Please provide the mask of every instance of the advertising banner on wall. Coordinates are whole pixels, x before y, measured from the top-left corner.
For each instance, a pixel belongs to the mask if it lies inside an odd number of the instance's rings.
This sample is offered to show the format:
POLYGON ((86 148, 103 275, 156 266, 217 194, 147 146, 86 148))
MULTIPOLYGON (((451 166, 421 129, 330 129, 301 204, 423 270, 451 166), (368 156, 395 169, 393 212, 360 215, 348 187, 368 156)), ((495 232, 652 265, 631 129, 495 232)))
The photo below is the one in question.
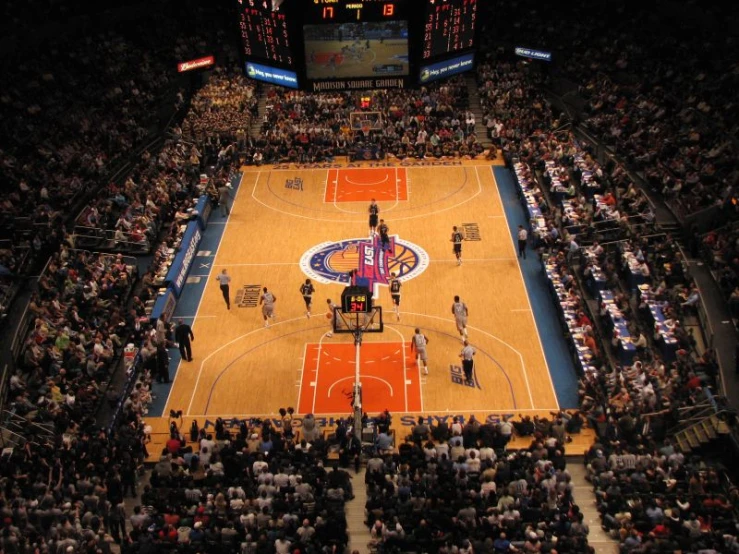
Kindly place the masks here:
POLYGON ((175 258, 169 271, 166 276, 166 282, 169 284, 177 298, 180 296, 197 251, 202 235, 200 224, 196 219, 189 223, 181 241, 181 247, 175 258))

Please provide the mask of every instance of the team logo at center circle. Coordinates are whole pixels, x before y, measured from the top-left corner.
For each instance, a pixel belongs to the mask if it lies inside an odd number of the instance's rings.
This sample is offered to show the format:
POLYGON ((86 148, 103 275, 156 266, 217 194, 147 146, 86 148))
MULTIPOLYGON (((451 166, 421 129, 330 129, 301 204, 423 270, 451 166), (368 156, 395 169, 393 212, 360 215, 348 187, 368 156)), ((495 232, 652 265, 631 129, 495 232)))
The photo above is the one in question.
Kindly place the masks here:
POLYGON ((379 237, 346 239, 338 242, 328 242, 322 243, 305 252, 301 258, 300 265, 304 273, 309 277, 325 284, 333 283, 350 284, 350 272, 357 269, 357 284, 373 288, 377 285, 387 285, 391 274, 395 273, 401 281, 415 278, 427 269, 429 262, 429 257, 425 250, 417 245, 400 239, 396 235, 390 237, 390 242, 384 249, 379 237))

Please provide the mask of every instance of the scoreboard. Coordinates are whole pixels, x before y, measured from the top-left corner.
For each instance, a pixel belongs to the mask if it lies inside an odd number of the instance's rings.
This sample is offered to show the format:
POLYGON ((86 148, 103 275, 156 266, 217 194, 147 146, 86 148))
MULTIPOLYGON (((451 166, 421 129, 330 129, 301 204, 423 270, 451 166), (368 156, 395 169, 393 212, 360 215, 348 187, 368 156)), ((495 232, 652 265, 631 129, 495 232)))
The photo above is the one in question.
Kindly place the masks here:
POLYGON ((290 34, 288 30, 287 15, 278 11, 273 11, 271 0, 239 0, 239 26, 244 58, 271 63, 290 68, 294 67, 294 62, 290 34))
POLYGON ((426 60, 454 52, 474 48, 477 11, 477 0, 425 0, 424 30, 422 58, 426 60))
POLYGON ((388 20, 408 17, 406 11, 411 3, 406 0, 361 0, 357 1, 327 0, 306 0, 312 3, 304 8, 307 12, 305 21, 314 23, 325 22, 364 22, 388 20))
POLYGON ((478 0, 230 0, 236 4, 243 57, 248 76, 281 85, 294 86, 316 91, 406 87, 472 69, 476 39, 478 0))

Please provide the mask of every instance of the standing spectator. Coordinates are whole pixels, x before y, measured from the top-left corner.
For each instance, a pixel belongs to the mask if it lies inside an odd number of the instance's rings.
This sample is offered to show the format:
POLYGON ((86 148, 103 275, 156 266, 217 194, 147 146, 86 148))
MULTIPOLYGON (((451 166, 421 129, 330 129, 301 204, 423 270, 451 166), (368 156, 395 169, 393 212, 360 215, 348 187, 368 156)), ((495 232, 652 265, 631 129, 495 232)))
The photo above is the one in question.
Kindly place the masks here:
POLYGON ((230 186, 228 183, 223 183, 221 187, 218 188, 219 200, 219 205, 222 217, 226 217, 230 214, 229 203, 231 199, 230 186))
POLYGON ((528 234, 527 230, 522 226, 524 225, 519 225, 518 228, 517 239, 518 237, 518 255, 524 259, 526 259, 526 248, 527 244, 528 234))
POLYGON ((174 335, 175 335, 175 341, 178 343, 179 349, 182 359, 189 361, 192 361, 191 339, 194 342, 194 335, 191 328, 183 319, 179 319, 174 335))
POLYGON ((169 374, 169 356, 165 344, 158 344, 156 352, 156 367, 157 381, 160 383, 170 383, 169 374))

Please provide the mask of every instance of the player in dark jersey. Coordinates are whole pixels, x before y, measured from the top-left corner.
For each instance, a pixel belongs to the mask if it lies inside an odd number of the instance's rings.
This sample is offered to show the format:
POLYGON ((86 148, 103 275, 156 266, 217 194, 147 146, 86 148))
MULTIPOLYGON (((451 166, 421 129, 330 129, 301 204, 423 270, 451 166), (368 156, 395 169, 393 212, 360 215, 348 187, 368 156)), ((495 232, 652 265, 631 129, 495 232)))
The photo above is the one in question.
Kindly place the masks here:
POLYGON ((457 265, 462 265, 462 247, 463 235, 455 225, 450 239, 453 244, 453 251, 457 259, 457 265))
POLYGON ((398 278, 397 279, 397 274, 393 272, 389 281, 389 286, 392 299, 397 320, 400 321, 400 315, 399 308, 401 297, 401 288, 402 284, 398 278))
POLYGON ((304 300, 306 308, 306 317, 309 318, 311 317, 311 313, 312 295, 315 291, 310 279, 306 279, 304 284, 300 286, 299 290, 304 300))
POLYGON ((387 225, 384 221, 384 219, 381 219, 378 229, 379 230, 381 245, 382 250, 385 251, 389 249, 390 242, 389 235, 389 229, 387 225))
POLYGON ((373 197, 370 204, 368 210, 369 214, 369 218, 370 238, 377 233, 378 220, 379 212, 379 207, 376 203, 376 201, 373 197))

